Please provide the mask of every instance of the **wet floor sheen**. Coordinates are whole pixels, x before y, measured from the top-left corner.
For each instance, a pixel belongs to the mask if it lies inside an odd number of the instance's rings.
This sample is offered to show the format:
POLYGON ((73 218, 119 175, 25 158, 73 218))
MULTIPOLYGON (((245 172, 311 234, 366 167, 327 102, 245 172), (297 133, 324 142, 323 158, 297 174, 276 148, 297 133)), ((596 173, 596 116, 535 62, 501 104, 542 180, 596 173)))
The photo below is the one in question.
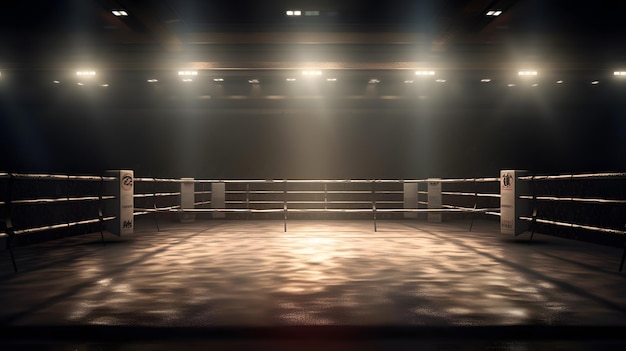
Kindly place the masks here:
POLYGON ((356 326, 481 326, 551 325, 626 326, 626 273, 617 272, 622 250, 537 235, 530 245, 525 237, 516 240, 498 233, 497 223, 483 222, 476 224, 472 232, 460 223, 432 224, 416 221, 381 222, 377 233, 368 221, 292 221, 286 234, 280 221, 200 221, 190 224, 169 223, 159 232, 148 221, 133 234, 119 238, 107 233, 105 246, 97 233, 15 249, 21 271, 13 274, 7 251, 0 251, 0 320, 4 326, 71 325, 143 326, 159 327, 351 325, 356 326))

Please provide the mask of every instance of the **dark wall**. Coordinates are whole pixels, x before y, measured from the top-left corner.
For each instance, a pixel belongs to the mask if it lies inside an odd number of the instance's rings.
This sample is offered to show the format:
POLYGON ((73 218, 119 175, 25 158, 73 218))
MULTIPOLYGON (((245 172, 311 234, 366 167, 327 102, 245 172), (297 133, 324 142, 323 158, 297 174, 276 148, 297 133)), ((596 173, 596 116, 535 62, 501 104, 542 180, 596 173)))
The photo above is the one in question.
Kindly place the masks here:
POLYGON ((529 88, 484 87, 475 83, 455 86, 433 93, 395 99, 332 97, 276 100, 260 99, 210 99, 141 93, 129 89, 115 93, 85 92, 23 87, 17 91, 4 84, 1 91, 1 151, 0 170, 32 172, 83 173, 97 174, 107 169, 131 168, 140 176, 219 178, 396 178, 496 176, 499 170, 507 168, 528 169, 536 173, 546 173, 607 170, 622 171, 626 168, 626 104, 621 98, 626 90, 621 85, 529 88))

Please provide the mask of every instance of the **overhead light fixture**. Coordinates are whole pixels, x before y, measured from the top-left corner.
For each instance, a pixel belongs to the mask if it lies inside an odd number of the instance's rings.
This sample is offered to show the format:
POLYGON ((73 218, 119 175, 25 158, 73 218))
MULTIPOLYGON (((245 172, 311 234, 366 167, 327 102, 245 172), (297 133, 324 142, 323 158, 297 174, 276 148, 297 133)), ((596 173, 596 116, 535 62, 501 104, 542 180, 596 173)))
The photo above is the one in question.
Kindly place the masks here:
POLYGON ((60 84, 60 81, 56 80, 55 81, 54 79, 53 84, 60 84))
POLYGON ((487 83, 491 82, 491 79, 487 78, 484 78, 479 81, 483 83, 487 83))
POLYGON ((96 72, 94 71, 77 71, 76 74, 78 76, 84 77, 89 76, 95 76, 96 74, 96 72))
POLYGON ((368 84, 376 84, 380 83, 380 80, 378 79, 370 79, 368 82, 368 84))
POLYGON ((318 70, 305 70, 301 73, 305 76, 320 76, 322 75, 322 71, 318 70))
POLYGON ((516 85, 517 84, 510 83, 506 86, 511 87, 515 87, 516 85))
POLYGON ((336 82, 337 80, 337 78, 327 78, 326 81, 331 82, 336 82))
POLYGON ((124 17, 128 16, 128 14, 125 10, 121 10, 120 9, 116 10, 112 10, 113 15, 115 15, 117 17, 124 17))
POLYGON ((414 83, 414 80, 405 80, 404 83, 406 84, 410 84, 414 83))
POLYGON ((520 76, 537 76, 538 74, 538 72, 536 71, 519 71, 518 74, 520 76))
POLYGON ((441 83, 443 83, 447 81, 444 79, 437 79, 436 82, 441 83))
POLYGON ((81 82, 77 82, 78 87, 79 86, 83 86, 84 84, 81 82))
POLYGON ((105 83, 98 85, 101 87, 109 87, 109 84, 105 83))
POLYGON ((251 79, 247 81, 249 82, 247 83, 254 84, 258 84, 260 83, 259 79, 251 79))
POLYGON ((294 78, 286 78, 287 83, 288 82, 293 82, 297 80, 294 78))
POLYGON ((486 12, 486 16, 489 16, 496 17, 502 14, 503 11, 501 10, 490 10, 486 12))
POLYGON ((216 82, 224 82, 224 78, 214 78, 213 81, 216 82))
POLYGON ((557 79, 556 84, 563 84, 564 81, 562 80, 558 80, 557 79))
POLYGON ((156 79, 148 79, 147 82, 151 83, 155 83, 159 81, 156 79))
POLYGON ((299 10, 287 10, 286 13, 287 16, 301 16, 302 12, 299 10))
POLYGON ((626 76, 626 71, 616 71, 612 74, 614 74, 614 76, 626 76))
POLYGON ((198 72, 196 71, 178 71, 178 75, 181 76, 197 76, 198 74, 198 72))
POLYGON ((537 83, 535 83, 530 86, 535 87, 536 87, 540 84, 537 83))
POLYGON ((419 76, 431 76, 435 75, 435 71, 416 71, 415 74, 419 76))
POLYGON ((599 83, 599 81, 597 80, 595 80, 590 83, 593 85, 598 85, 599 83))

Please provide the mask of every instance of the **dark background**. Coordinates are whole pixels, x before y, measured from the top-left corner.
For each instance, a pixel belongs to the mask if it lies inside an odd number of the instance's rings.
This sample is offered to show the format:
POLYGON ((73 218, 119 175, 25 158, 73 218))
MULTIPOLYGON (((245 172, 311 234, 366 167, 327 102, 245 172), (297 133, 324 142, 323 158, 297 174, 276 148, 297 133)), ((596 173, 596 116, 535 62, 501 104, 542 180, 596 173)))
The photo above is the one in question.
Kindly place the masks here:
MULTIPOLYGON (((351 99, 334 96, 274 100, 252 98, 244 100, 203 99, 192 94, 180 99, 168 99, 168 94, 155 93, 150 86, 136 89, 68 86, 30 87, 22 92, 3 86, 0 146, 3 150, 0 168, 9 171, 101 174, 106 169, 134 169, 138 175, 153 176, 210 178, 393 178, 497 176, 500 169, 526 169, 536 173, 619 171, 624 169, 626 150, 626 127, 624 94, 626 87, 620 82, 609 82, 595 86, 587 82, 571 82, 561 85, 507 87, 503 84, 450 80, 440 86, 427 86, 422 93, 401 92, 396 99, 369 98, 351 99)), ((384 89, 382 81, 375 89, 384 89)))

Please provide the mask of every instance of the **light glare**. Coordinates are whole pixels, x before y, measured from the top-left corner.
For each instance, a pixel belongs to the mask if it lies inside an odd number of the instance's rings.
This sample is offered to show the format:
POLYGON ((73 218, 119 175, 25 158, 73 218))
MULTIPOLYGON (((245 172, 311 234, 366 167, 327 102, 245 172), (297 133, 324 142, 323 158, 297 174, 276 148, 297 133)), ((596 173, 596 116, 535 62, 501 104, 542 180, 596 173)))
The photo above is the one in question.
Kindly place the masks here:
POLYGON ((481 80, 482 83, 487 83, 491 82, 491 79, 486 78, 484 78, 482 79, 481 80))
POLYGON ((224 79, 222 78, 214 78, 213 81, 216 82, 224 82, 224 79))
POLYGON ((537 71, 519 71, 518 74, 520 76, 537 76, 537 71))
POLYGON ((320 76, 322 75, 322 71, 316 70, 306 70, 301 73, 305 76, 320 76))
POLYGON ((251 79, 247 81, 251 84, 258 84, 260 83, 259 79, 251 79))
POLYGON ((76 74, 78 76, 95 76, 96 74, 96 72, 94 71, 77 71, 76 74))
POLYGON ((615 71, 614 74, 616 76, 626 76, 626 71, 615 71))
POLYGON ((159 81, 156 79, 148 79, 147 82, 151 83, 155 83, 159 81))
POLYGON ((376 84, 380 83, 380 80, 378 79, 371 79, 367 82, 370 84, 376 84))
POLYGON ((416 71, 415 74, 419 76, 431 76, 435 75, 435 72, 433 71, 416 71))
POLYGON ((198 74, 198 72, 196 71, 178 71, 178 75, 181 76, 197 76, 198 74))

